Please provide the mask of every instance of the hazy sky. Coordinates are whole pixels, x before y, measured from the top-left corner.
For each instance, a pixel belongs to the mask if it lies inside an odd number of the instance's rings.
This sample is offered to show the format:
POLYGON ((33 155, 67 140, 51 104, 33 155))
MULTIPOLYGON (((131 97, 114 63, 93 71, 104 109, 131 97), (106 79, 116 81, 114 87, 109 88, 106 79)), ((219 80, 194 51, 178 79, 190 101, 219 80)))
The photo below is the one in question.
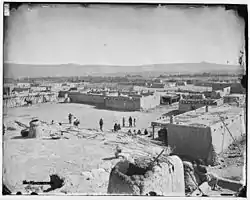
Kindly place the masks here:
POLYGON ((202 61, 225 64, 229 61, 230 64, 236 64, 239 50, 242 47, 244 35, 244 23, 231 11, 227 11, 223 8, 182 9, 170 7, 164 8, 144 8, 122 7, 120 6, 112 7, 96 5, 88 8, 67 5, 54 8, 47 7, 45 8, 37 7, 30 10, 24 6, 12 13, 8 20, 8 29, 6 33, 5 48, 5 61, 19 63, 44 64, 48 63, 52 64, 67 63, 92 64, 131 65, 166 63, 179 63, 202 62, 202 61))

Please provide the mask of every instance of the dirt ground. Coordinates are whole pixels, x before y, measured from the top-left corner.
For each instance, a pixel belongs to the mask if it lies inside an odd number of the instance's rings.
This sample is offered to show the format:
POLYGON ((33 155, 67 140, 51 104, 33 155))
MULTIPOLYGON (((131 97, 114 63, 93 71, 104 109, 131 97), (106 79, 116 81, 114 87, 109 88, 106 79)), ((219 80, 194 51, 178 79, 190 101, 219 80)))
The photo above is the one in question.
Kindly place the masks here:
POLYGON ((114 157, 114 148, 104 144, 105 140, 115 138, 115 134, 110 131, 112 129, 115 122, 121 122, 123 115, 127 120, 129 116, 137 118, 136 129, 148 128, 151 122, 164 113, 176 107, 171 108, 167 106, 157 108, 148 112, 121 112, 95 109, 93 106, 77 104, 49 104, 34 105, 30 107, 11 108, 4 111, 4 124, 8 127, 3 140, 4 142, 4 158, 3 162, 4 168, 4 178, 14 191, 20 191, 25 192, 26 190, 22 184, 22 180, 45 181, 49 181, 49 174, 54 173, 62 174, 67 177, 75 185, 65 189, 69 191, 51 191, 54 192, 63 192, 91 194, 106 194, 110 168, 119 160, 115 159, 104 159, 114 157), (56 122, 64 122, 63 126, 68 126, 68 112, 73 114, 79 118, 81 123, 79 127, 83 133, 96 132, 99 128, 99 119, 102 117, 104 121, 104 131, 105 137, 92 139, 78 138, 69 134, 65 134, 69 139, 52 140, 38 139, 24 139, 20 137, 20 132, 22 128, 17 126, 14 122, 16 120, 28 125, 29 121, 34 117, 38 117, 41 120, 50 123, 52 119, 56 122))
POLYGON ((96 109, 94 106, 82 104, 58 104, 48 103, 46 104, 34 105, 30 107, 22 107, 7 109, 4 110, 4 123, 18 119, 27 124, 33 117, 37 117, 41 120, 49 122, 53 120, 56 122, 68 123, 68 114, 71 113, 75 116, 80 120, 79 128, 84 128, 99 129, 99 122, 100 118, 103 118, 104 124, 104 130, 109 130, 113 128, 114 123, 118 123, 122 124, 122 117, 125 117, 126 121, 126 126, 128 126, 128 117, 136 118, 136 128, 142 129, 150 127, 150 123, 163 114, 175 109, 179 109, 177 105, 169 106, 160 106, 154 109, 147 112, 123 112, 115 111, 100 109, 96 109))
MULTIPOLYGON (((60 174, 68 180, 70 184, 59 190, 52 191, 49 193, 61 193, 106 194, 110 170, 118 161, 117 159, 111 159, 114 155, 114 146, 104 144, 108 140, 113 140, 117 134, 110 132, 115 122, 121 122, 123 115, 127 120, 129 116, 137 118, 137 129, 149 128, 151 122, 163 114, 168 112, 177 108, 176 104, 173 107, 165 106, 157 108, 148 112, 121 112, 105 110, 98 110, 92 106, 80 104, 52 104, 48 103, 26 107, 12 108, 4 111, 4 123, 8 129, 3 139, 4 146, 3 167, 3 178, 14 191, 20 191, 24 192, 28 190, 22 183, 23 180, 44 181, 49 181, 49 174, 55 173, 60 174), (47 139, 24 139, 20 137, 20 128, 12 121, 16 120, 27 124, 33 117, 37 117, 41 120, 48 122, 53 121, 66 123, 62 126, 67 126, 69 112, 80 118, 80 128, 83 133, 98 132, 98 123, 101 116, 104 120, 104 132, 105 136, 99 136, 94 139, 80 138, 68 134, 64 135, 70 139, 51 140, 47 139)), ((223 177, 235 180, 241 180, 244 161, 243 155, 237 157, 236 147, 232 147, 223 154, 224 161, 222 165, 210 170, 223 177)), ((243 140, 239 142, 241 151, 244 151, 246 145, 243 140)), ((42 189, 47 189, 45 185, 42 189)), ((41 191, 41 188, 36 190, 41 191)))

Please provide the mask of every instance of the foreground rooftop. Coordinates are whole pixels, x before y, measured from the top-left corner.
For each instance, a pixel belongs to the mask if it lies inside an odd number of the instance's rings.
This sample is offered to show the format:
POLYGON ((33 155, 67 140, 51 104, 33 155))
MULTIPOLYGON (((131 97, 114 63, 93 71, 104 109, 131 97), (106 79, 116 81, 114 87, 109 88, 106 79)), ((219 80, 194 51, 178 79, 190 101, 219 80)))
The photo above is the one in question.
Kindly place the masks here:
MULTIPOLYGON (((202 107, 193 111, 186 112, 182 114, 178 115, 174 117, 174 124, 199 127, 206 127, 211 126, 221 121, 220 117, 221 117, 226 120, 230 120, 234 118, 242 112, 243 110, 242 108, 228 105, 225 104, 221 106, 208 106, 208 112, 205 111, 205 107, 202 107)), ((163 117, 153 122, 152 121, 152 125, 166 125, 170 123, 170 118, 168 117, 163 117)))

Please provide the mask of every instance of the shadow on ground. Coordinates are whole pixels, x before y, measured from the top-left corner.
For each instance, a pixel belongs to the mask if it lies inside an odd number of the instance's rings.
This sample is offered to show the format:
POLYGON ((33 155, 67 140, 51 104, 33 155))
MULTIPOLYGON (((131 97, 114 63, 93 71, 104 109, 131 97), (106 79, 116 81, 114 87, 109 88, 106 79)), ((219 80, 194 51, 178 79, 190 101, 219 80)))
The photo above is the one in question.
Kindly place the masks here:
POLYGON ((169 116, 174 116, 179 115, 185 113, 182 111, 177 110, 173 110, 167 113, 166 113, 162 115, 166 117, 169 116))
POLYGON ((100 110, 114 111, 121 112, 136 112, 134 111, 124 110, 120 109, 108 108, 103 105, 94 105, 93 109, 94 108, 100 110))
POLYGON ((10 139, 35 139, 33 138, 25 137, 19 136, 15 136, 10 139))
POLYGON ((116 157, 107 157, 109 158, 105 158, 101 159, 107 161, 116 159, 116 157))

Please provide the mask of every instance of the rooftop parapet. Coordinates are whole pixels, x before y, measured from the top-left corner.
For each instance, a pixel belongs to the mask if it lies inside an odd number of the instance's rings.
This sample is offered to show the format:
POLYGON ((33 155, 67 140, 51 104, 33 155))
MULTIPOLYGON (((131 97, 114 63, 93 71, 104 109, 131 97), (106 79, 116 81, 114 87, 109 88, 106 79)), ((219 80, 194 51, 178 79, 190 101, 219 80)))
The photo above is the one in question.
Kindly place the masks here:
POLYGON ((181 99, 180 102, 182 104, 195 104, 193 103, 208 105, 217 105, 216 102, 218 99, 181 99))

